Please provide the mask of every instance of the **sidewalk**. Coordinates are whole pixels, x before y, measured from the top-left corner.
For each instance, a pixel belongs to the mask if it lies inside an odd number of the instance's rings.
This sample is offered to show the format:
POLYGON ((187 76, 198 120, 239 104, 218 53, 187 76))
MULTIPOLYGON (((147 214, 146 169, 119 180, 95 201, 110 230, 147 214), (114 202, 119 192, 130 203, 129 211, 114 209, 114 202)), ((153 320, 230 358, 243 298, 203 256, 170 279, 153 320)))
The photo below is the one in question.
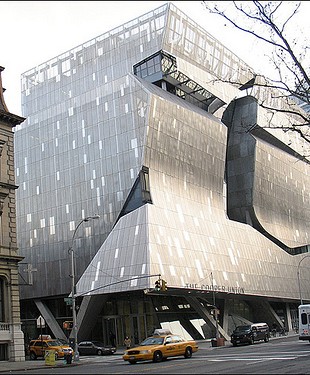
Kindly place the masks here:
MULTIPOLYGON (((8 373, 18 371, 25 371, 33 369, 45 369, 48 367, 52 368, 80 366, 87 363, 91 362, 91 357, 88 356, 86 357, 81 356, 79 361, 75 363, 73 362, 70 364, 66 364, 64 360, 62 359, 57 360, 55 365, 46 365, 44 359, 31 360, 27 359, 25 361, 21 362, 0 361, 0 373, 8 373)), ((197 340, 200 349, 209 350, 219 349, 232 344, 228 341, 226 341, 225 346, 216 347, 212 347, 211 343, 211 339, 206 340, 197 340)), ((270 341, 281 338, 289 337, 294 336, 298 337, 298 334, 293 332, 289 332, 287 336, 282 336, 270 337, 270 341)), ((122 356, 125 350, 125 348, 120 347, 113 356, 122 356)))
MULTIPOLYGON (((78 366, 91 362, 91 357, 87 356, 80 356, 80 360, 77 362, 72 361, 72 364, 67 364, 64 359, 58 359, 55 365, 47 365, 44 359, 40 358, 41 359, 31 360, 27 357, 25 361, 20 362, 0 361, 0 373, 8 373, 18 371, 25 371, 35 369, 58 368, 62 368, 78 366)), ((126 348, 120 348, 111 356, 122 356, 126 348)))
POLYGON ((81 363, 64 364, 64 360, 57 360, 55 366, 46 365, 44 359, 39 359, 37 360, 27 360, 20 362, 1 361, 0 364, 0 373, 8 373, 18 371, 25 371, 35 369, 41 369, 50 367, 51 368, 68 367, 79 366, 80 364, 81 363))

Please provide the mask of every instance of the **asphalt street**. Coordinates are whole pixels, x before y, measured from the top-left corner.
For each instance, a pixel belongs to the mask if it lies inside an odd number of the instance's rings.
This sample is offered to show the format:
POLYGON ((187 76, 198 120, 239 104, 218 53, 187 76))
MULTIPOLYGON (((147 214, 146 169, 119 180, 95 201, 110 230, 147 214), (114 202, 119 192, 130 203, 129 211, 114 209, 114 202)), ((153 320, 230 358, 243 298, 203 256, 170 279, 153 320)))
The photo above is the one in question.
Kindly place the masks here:
MULTIPOLYGON (((24 371, 43 368, 45 369, 48 367, 53 368, 66 367, 81 366, 88 363, 92 362, 92 357, 85 357, 81 356, 79 361, 68 364, 62 359, 57 360, 55 365, 47 365, 44 359, 31 360, 27 359, 24 361, 15 362, 9 361, 0 361, 0 373, 8 373, 18 371, 24 371)), ((220 350, 226 346, 213 347, 211 344, 211 340, 197 340, 199 348, 203 348, 211 351, 216 350, 220 350)), ((125 349, 126 348, 122 347, 117 349, 116 353, 113 354, 113 356, 122 356, 125 349)), ((278 335, 275 337, 271 337, 270 340, 275 340, 284 337, 278 335)), ((288 336, 298 336, 298 334, 294 333, 289 333, 288 336)), ((224 345, 232 345, 229 341, 224 345)))

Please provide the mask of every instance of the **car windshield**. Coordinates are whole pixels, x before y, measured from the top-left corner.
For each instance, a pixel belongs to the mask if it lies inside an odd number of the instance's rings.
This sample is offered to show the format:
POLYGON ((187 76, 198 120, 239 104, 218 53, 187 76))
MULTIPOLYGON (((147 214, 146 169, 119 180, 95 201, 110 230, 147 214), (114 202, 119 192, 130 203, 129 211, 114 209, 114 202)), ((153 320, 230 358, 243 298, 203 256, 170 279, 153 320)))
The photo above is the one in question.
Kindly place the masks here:
POLYGON ((247 331, 251 329, 251 326, 250 325, 246 325, 244 326, 240 326, 236 327, 235 331, 233 332, 240 332, 247 331))
POLYGON ((96 346, 100 347, 104 347, 104 344, 102 342, 96 341, 91 342, 96 346))
POLYGON ((58 341, 63 345, 68 345, 68 342, 66 340, 58 338, 57 341, 58 341))
POLYGON ((146 339, 139 345, 143 346, 152 345, 158 345, 163 344, 164 338, 162 337, 150 337, 146 339))
POLYGON ((53 341, 48 341, 47 344, 49 346, 60 346, 63 344, 59 341, 55 340, 53 341))

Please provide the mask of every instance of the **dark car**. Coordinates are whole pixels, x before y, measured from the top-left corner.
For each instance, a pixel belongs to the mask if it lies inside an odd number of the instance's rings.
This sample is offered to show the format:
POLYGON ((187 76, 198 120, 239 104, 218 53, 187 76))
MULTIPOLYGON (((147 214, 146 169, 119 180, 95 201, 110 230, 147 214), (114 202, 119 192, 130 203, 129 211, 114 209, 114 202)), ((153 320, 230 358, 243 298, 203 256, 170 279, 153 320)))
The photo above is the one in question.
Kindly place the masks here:
POLYGON ((106 346, 101 342, 97 341, 83 341, 78 344, 78 350, 80 355, 110 355, 116 352, 116 347, 106 346))
POLYGON ((270 333, 268 325, 265 323, 256 323, 249 325, 239 326, 234 330, 231 336, 231 342, 233 346, 237 346, 239 344, 246 344, 244 343, 252 344, 256 341, 265 340, 263 341, 268 342, 270 337, 270 333))

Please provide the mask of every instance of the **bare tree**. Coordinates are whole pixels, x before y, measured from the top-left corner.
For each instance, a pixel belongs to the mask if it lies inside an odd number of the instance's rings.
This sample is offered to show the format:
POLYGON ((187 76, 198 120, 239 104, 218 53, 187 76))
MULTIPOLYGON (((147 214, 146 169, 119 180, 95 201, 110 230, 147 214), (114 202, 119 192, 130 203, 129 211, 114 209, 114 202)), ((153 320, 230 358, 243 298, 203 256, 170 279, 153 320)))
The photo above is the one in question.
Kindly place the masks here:
MULTIPOLYGON (((287 114, 290 118, 289 124, 280 125, 282 130, 297 132, 309 147, 310 141, 310 106, 309 47, 307 39, 303 40, 302 32, 297 32, 296 24, 299 12, 305 11, 302 7, 307 2, 275 1, 201 1, 210 13, 218 15, 224 18, 228 24, 239 30, 252 36, 257 39, 266 51, 270 51, 269 61, 273 66, 273 76, 268 78, 264 75, 253 73, 253 77, 247 82, 237 82, 234 77, 225 78, 225 81, 236 85, 241 89, 246 89, 250 87, 258 89, 267 89, 272 100, 268 100, 262 95, 259 100, 259 104, 266 109, 287 114), (301 105, 308 111, 300 110, 301 105)), ((222 80, 222 76, 217 78, 222 80)))

